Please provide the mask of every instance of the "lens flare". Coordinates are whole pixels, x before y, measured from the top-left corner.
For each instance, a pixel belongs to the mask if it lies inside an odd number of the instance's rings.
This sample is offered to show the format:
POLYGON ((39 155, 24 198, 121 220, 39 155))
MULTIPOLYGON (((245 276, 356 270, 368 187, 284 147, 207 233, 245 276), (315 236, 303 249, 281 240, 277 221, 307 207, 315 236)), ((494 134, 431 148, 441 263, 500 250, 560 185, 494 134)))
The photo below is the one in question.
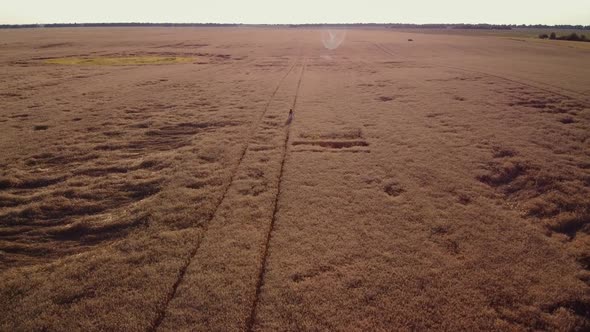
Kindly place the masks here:
POLYGON ((322 30, 321 34, 323 43, 325 48, 331 50, 337 49, 341 45, 345 39, 346 35, 346 30, 339 29, 337 30, 322 30))

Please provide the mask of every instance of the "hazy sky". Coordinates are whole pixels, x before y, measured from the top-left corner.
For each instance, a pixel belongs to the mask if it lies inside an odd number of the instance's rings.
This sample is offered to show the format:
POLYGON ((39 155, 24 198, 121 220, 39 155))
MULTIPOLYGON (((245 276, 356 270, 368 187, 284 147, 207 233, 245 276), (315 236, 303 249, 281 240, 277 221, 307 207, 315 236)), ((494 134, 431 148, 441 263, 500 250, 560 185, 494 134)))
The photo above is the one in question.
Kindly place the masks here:
POLYGON ((241 23, 331 23, 376 22, 423 23, 486 23, 501 24, 505 23, 530 24, 575 24, 590 25, 590 0, 549 1, 545 0, 491 0, 487 1, 465 0, 405 0, 401 1, 389 0, 338 1, 306 0, 162 0, 156 1, 142 0, 0 0, 0 23, 32 23, 117 22, 214 22, 241 23))

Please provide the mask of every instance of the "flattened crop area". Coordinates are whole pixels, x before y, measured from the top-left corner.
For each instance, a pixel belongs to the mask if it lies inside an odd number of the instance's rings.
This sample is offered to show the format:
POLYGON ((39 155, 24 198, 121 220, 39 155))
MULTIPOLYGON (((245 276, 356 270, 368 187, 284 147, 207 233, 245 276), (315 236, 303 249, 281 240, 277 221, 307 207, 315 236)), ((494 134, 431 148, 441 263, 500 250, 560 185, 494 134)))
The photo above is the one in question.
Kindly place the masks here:
POLYGON ((324 49, 319 30, 276 29, 161 29, 56 29, 7 32, 0 58, 5 74, 0 79, 0 324, 0 330, 192 330, 203 331, 354 330, 582 330, 590 328, 590 129, 590 68, 576 68, 574 64, 590 58, 588 51, 555 44, 531 44, 501 38, 411 34, 388 31, 348 31, 346 39, 337 50, 324 49))

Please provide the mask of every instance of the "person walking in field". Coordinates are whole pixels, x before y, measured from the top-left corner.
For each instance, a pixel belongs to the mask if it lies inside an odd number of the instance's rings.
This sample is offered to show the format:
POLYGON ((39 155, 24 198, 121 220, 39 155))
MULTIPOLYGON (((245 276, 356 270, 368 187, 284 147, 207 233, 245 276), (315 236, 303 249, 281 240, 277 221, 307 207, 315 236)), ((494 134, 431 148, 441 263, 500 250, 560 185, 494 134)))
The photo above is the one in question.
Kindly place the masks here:
POLYGON ((286 122, 286 125, 292 124, 291 123, 294 117, 294 114, 292 109, 290 109, 288 116, 288 118, 286 122))

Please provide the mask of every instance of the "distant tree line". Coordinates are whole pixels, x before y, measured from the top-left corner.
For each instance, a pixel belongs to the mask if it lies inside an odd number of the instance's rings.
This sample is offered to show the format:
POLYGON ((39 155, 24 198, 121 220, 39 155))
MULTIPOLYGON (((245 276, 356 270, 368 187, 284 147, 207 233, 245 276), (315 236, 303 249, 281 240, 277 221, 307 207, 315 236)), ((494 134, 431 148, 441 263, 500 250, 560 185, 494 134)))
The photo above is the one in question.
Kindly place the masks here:
POLYGON ((590 42, 590 38, 589 40, 584 34, 571 33, 566 35, 561 36, 557 36, 555 32, 552 32, 550 35, 546 34, 541 34, 540 33, 539 38, 543 39, 560 40, 577 41, 590 42))
POLYGON ((1 24, 0 29, 36 28, 58 28, 81 27, 234 27, 243 25, 241 24, 215 23, 146 23, 133 22, 129 23, 63 23, 41 24, 18 24, 14 25, 6 24, 1 24))
POLYGON ((289 27, 297 28, 301 27, 305 28, 310 27, 375 27, 380 28, 403 29, 415 28, 428 29, 495 29, 510 30, 512 26, 506 25, 476 24, 416 24, 394 23, 382 24, 384 23, 353 23, 351 24, 290 24, 289 27))
POLYGON ((518 28, 527 28, 544 29, 548 28, 559 29, 583 30, 590 30, 590 25, 585 26, 581 25, 552 25, 554 26, 548 25, 519 25, 518 28))
POLYGON ((338 28, 355 27, 369 27, 399 29, 415 28, 426 29, 471 29, 492 30, 531 29, 563 29, 590 30, 590 25, 586 26, 580 25, 542 25, 538 24, 534 25, 525 25, 507 24, 503 25, 487 24, 417 24, 395 23, 362 23, 340 24, 244 24, 222 23, 150 23, 133 22, 129 23, 64 23, 42 24, 6 24, 0 25, 0 29, 23 28, 60 28, 83 27, 216 27, 263 26, 301 28, 310 28, 317 27, 321 28, 330 27, 338 28))

